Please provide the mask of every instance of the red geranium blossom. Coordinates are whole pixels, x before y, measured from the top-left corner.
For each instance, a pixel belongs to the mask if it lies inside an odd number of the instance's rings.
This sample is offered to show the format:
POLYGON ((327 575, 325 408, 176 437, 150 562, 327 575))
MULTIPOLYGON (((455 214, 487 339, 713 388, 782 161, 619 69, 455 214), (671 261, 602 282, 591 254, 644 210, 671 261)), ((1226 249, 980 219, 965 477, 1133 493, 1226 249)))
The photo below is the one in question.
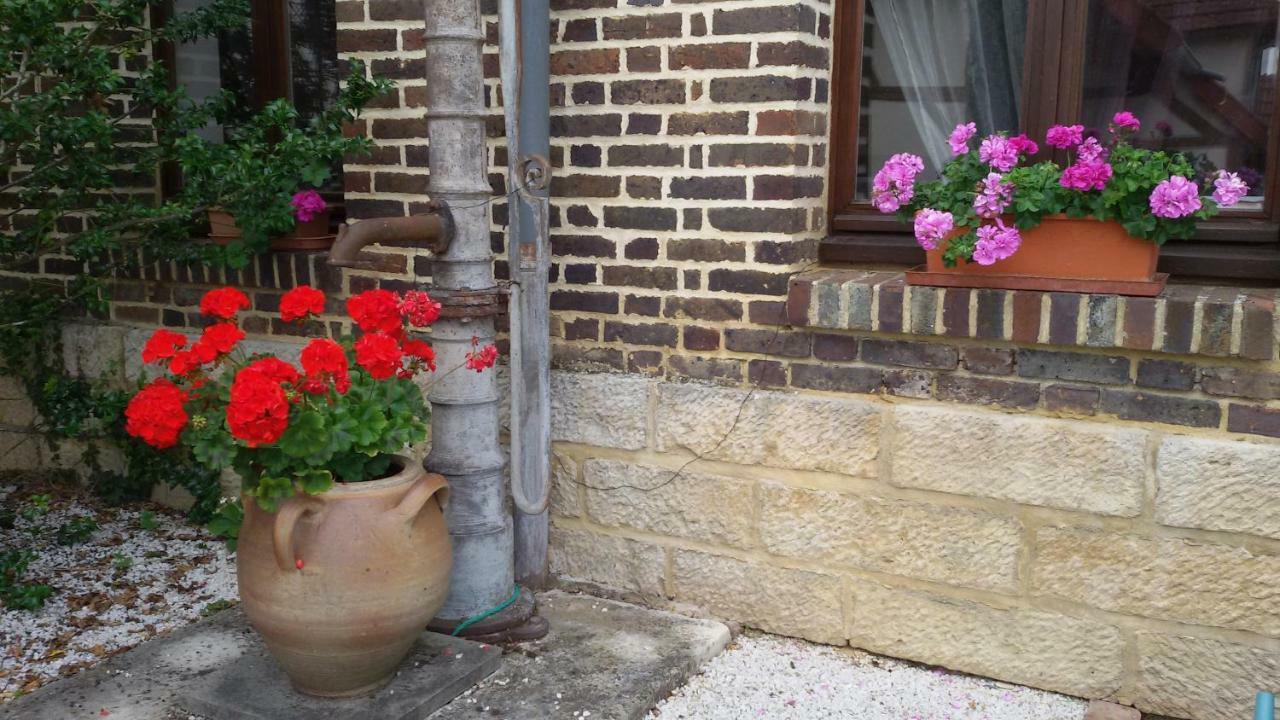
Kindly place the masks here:
POLYGON ((421 291, 410 291, 405 293, 399 307, 401 313, 408 318, 411 324, 416 327, 426 327, 435 322, 440 316, 442 305, 431 298, 428 293, 421 291))
POLYGON ((240 309, 248 309, 251 305, 248 297, 238 289, 231 287, 225 287, 207 292, 203 297, 200 304, 200 312, 205 315, 216 317, 226 320, 234 318, 240 309))
POLYGON ((404 330, 399 308, 399 299, 396 294, 386 290, 376 289, 357 294, 348 299, 347 306, 349 314, 360 328, 367 333, 384 333, 398 339, 404 330))
POLYGON ((243 370, 252 370, 262 374, 278 383, 285 383, 296 384, 301 376, 298 370, 291 364, 273 356, 269 356, 258 359, 246 366, 243 370))
POLYGON ((330 339, 314 339, 304 349, 301 354, 301 362, 306 376, 301 388, 308 393, 317 394, 326 392, 328 384, 331 380, 338 393, 345 394, 350 388, 349 366, 345 352, 341 345, 330 339))
POLYGON ((376 380, 384 380, 389 378, 400 369, 402 361, 401 349, 396 339, 388 335, 380 333, 372 333, 362 337, 355 342, 356 359, 358 364, 362 367, 376 380))
POLYGON ((143 362, 148 364, 171 358, 181 350, 187 344, 187 339, 184 335, 165 329, 158 329, 148 340, 144 346, 141 355, 143 362))
POLYGON ((125 411, 127 433, 158 449, 165 449, 176 445, 180 435, 188 420, 184 405, 188 396, 171 381, 160 377, 147 385, 130 400, 125 411))
POLYGON ((283 295, 280 302, 280 314, 283 321, 288 322, 305 319, 310 315, 318 315, 324 312, 325 304, 325 296, 321 291, 306 285, 301 285, 283 295))
MULTIPOLYGON (((273 376, 271 372, 280 370, 258 361, 238 372, 232 383, 226 412, 227 424, 232 435, 247 442, 250 447, 274 443, 282 436, 287 428, 290 408, 286 393, 279 379, 273 376)), ((282 366, 288 364, 277 360, 282 366)))
POLYGON ((406 357, 411 357, 420 362, 422 366, 432 371, 436 371, 435 354, 433 348, 425 342, 418 340, 406 340, 402 346, 403 352, 406 357))
POLYGON ((466 367, 477 372, 481 372, 486 369, 494 366, 498 357, 498 351, 495 345, 491 344, 481 349, 469 352, 466 357, 466 367))
POLYGON ((198 357, 204 358, 208 350, 212 350, 215 355, 224 355, 230 353, 245 336, 245 332, 232 323, 224 322, 207 327, 193 348, 198 357))

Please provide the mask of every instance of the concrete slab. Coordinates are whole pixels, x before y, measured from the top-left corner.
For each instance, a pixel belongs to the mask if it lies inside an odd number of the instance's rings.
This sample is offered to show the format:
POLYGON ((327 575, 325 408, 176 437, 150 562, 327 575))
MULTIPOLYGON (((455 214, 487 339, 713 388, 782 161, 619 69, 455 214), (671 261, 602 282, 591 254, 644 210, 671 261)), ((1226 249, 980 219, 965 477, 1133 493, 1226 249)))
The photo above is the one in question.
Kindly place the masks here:
POLYGON ((595 720, 637 720, 688 679, 700 666, 720 653, 730 640, 730 630, 720 622, 694 619, 591 596, 552 591, 539 595, 539 612, 551 622, 550 634, 540 641, 518 645, 506 655, 501 669, 434 715, 430 720, 473 720, 479 716, 508 720, 543 720, 586 717, 595 720))
POLYGON ((304 695, 290 689, 288 679, 261 644, 257 644, 236 661, 183 689, 177 701, 178 706, 213 720, 422 720, 495 671, 501 662, 502 649, 433 633, 424 633, 391 682, 373 696, 338 700, 327 700, 304 695))

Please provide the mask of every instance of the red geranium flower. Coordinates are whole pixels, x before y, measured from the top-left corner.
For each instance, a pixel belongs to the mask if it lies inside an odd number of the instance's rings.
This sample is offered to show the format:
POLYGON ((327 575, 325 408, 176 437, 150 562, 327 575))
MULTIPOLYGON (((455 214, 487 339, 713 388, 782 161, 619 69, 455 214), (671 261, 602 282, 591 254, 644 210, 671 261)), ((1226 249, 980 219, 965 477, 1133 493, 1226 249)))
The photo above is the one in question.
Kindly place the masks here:
POLYGON ((403 324, 399 309, 399 299, 396 294, 386 290, 377 289, 368 291, 355 295, 348 299, 347 306, 349 314, 360 328, 367 333, 384 333, 398 339, 403 331, 403 324))
POLYGON ((258 359, 251 363, 242 370, 252 370, 264 375, 273 381, 279 383, 296 384, 301 376, 298 370, 291 364, 273 356, 269 356, 258 359))
POLYGON ((200 312, 205 315, 216 317, 226 320, 234 318, 240 309, 248 309, 251 305, 248 297, 238 289, 231 287, 225 287, 207 292, 203 297, 200 304, 200 312))
POLYGON ((481 372, 486 369, 494 366, 498 357, 498 351, 495 345, 491 344, 481 349, 469 352, 466 357, 466 367, 477 372, 481 372))
POLYGON ((137 393, 129 402, 125 411, 127 433, 158 449, 165 449, 176 445, 180 435, 188 420, 184 405, 188 395, 169 380, 161 378, 153 381, 137 393))
POLYGON ((279 380, 270 373, 280 369, 258 364, 263 362, 259 361, 238 372, 232 383, 226 414, 228 428, 233 436, 246 441, 250 447, 274 443, 283 435, 288 426, 289 405, 286 393, 279 380))
POLYGON ((283 321, 288 322, 304 320, 309 316, 323 313, 325 306, 325 297, 322 292, 306 285, 301 285, 283 295, 280 302, 280 314, 283 321))
POLYGON ((240 341, 247 335, 235 325, 228 322, 224 322, 207 327, 193 348, 198 357, 204 358, 208 350, 212 350, 215 355, 224 355, 230 353, 240 341))
POLYGON ((432 371, 436 371, 435 354, 433 348, 425 342, 418 340, 408 340, 403 343, 402 348, 404 355, 420 361, 421 365, 432 371))
POLYGON ((148 364, 171 358, 182 348, 186 345, 187 339, 184 335, 165 329, 158 329, 148 340, 144 346, 141 355, 143 362, 148 364))
POLYGON ((407 317, 412 325, 416 327, 426 327, 435 322, 440 316, 441 304, 433 300, 428 293, 420 291, 410 291, 405 293, 399 307, 402 314, 407 317))
POLYGON ((366 370, 375 380, 384 380, 389 378, 400 369, 402 362, 402 356, 399 344, 396 339, 388 335, 379 333, 372 333, 363 336, 355 342, 356 359, 358 364, 366 370))
POLYGON ((302 387, 307 393, 317 394, 325 392, 331 380, 338 393, 345 394, 350 388, 349 366, 347 357, 342 346, 330 339, 314 339, 304 349, 301 354, 301 363, 306 375, 302 387))

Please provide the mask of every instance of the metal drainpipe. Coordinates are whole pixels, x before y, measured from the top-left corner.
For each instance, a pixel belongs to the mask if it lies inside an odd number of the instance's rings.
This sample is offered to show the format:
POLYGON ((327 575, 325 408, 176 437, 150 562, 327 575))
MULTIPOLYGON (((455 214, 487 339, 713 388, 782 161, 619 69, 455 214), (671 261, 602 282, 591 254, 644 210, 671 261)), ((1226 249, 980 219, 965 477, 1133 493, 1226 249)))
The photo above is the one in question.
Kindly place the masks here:
MULTIPOLYGON (((483 27, 478 0, 424 0, 430 197, 451 208, 456 233, 447 254, 432 258, 432 291, 445 307, 432 333, 440 367, 450 368, 463 364, 475 338, 482 347, 495 341, 495 317, 503 297, 496 287, 490 246, 485 111, 482 61, 483 27)), ((433 630, 450 632, 462 622, 493 609, 511 598, 514 585, 513 524, 506 502, 505 459, 499 443, 499 401, 496 373, 459 370, 443 376, 431 387, 431 449, 425 461, 426 467, 445 476, 451 485, 451 499, 446 514, 455 555, 450 590, 439 616, 430 624, 433 630)), ((522 601, 469 628, 465 636, 511 633, 535 620, 533 598, 522 592, 522 601)))

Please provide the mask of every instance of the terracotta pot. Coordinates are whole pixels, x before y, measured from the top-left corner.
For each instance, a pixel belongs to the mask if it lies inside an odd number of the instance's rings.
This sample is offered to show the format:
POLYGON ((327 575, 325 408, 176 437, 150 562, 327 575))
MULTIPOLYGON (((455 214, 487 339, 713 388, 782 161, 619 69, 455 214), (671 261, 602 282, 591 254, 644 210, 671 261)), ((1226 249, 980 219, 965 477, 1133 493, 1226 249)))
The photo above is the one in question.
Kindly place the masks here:
POLYGON ((330 232, 330 225, 332 213, 331 209, 327 208, 310 221, 297 223, 294 232, 272 239, 271 246, 272 250, 293 251, 316 250, 328 249, 332 245, 336 236, 330 232))
POLYGON ((210 227, 210 236, 216 240, 221 240, 223 245, 227 241, 242 237, 242 232, 236 223, 235 218, 232 214, 219 208, 212 208, 207 211, 210 227))
POLYGON ((393 477, 364 483, 336 484, 332 490, 316 496, 296 496, 283 503, 277 513, 266 513, 247 497, 237 553, 237 573, 244 612, 299 692, 324 697, 348 697, 373 692, 388 682, 428 622, 443 607, 453 555, 442 508, 448 493, 444 477, 424 472, 420 463, 397 457, 401 470, 393 477))
POLYGON ((1164 277, 1155 274, 1160 248, 1153 242, 1131 236, 1115 221, 1102 222, 1092 218, 1072 219, 1060 215, 1046 217, 1039 226, 1022 232, 1023 242, 1014 256, 987 266, 961 261, 954 267, 947 267, 943 259, 944 241, 937 249, 927 252, 927 266, 908 273, 908 283, 922 285, 1087 292, 1113 292, 1138 295, 1156 295, 1164 286, 1164 277))

